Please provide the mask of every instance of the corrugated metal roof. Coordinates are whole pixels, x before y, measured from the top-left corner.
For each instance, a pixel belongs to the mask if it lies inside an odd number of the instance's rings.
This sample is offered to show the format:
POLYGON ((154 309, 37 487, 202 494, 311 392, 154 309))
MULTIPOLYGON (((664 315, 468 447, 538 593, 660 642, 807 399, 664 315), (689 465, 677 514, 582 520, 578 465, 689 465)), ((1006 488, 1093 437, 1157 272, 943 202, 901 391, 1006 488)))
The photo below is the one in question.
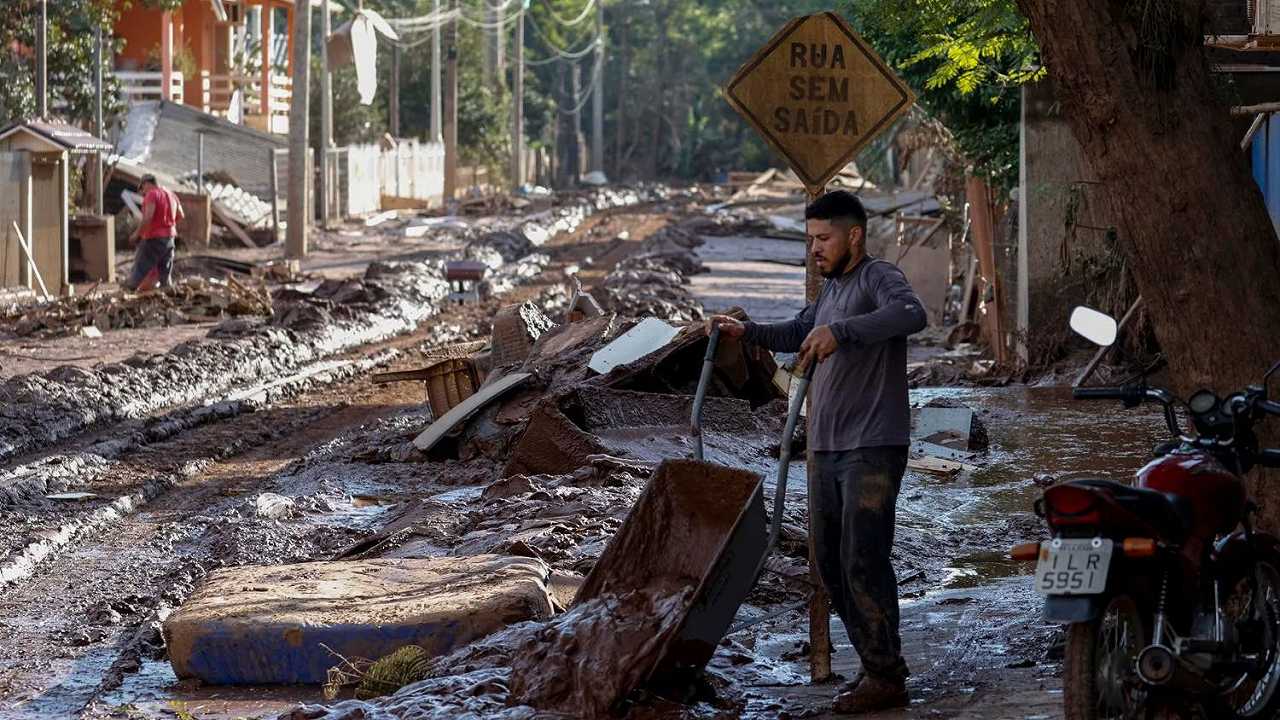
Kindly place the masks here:
MULTIPOLYGON (((197 170, 198 134, 204 134, 205 173, 224 173, 243 189, 265 201, 270 202, 270 154, 273 149, 284 149, 288 146, 285 138, 244 127, 185 105, 162 101, 135 103, 130 109, 118 150, 119 154, 146 167, 177 177, 182 177, 197 170)), ((279 189, 283 193, 288 184, 288 161, 282 154, 279 164, 279 189)))
POLYGON ((0 139, 24 130, 32 133, 67 150, 76 151, 107 151, 112 149, 112 145, 75 126, 49 121, 29 120, 9 124, 0 130, 0 139))

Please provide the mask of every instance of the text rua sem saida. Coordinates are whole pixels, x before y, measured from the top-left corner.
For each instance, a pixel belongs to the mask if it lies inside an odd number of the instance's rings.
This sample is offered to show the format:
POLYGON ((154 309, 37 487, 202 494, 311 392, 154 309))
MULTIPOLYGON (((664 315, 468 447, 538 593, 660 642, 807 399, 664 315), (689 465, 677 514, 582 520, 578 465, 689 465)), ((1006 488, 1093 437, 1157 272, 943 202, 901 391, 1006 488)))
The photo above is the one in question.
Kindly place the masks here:
MULTIPOLYGON (((780 106, 774 109, 774 130, 780 133, 802 133, 824 135, 856 135, 858 131, 856 113, 849 106, 850 77, 810 72, 795 72, 788 80, 788 99, 798 104, 780 106)), ((846 54, 843 45, 832 44, 792 42, 789 49, 789 66, 793 71, 820 70, 846 70, 846 54)))

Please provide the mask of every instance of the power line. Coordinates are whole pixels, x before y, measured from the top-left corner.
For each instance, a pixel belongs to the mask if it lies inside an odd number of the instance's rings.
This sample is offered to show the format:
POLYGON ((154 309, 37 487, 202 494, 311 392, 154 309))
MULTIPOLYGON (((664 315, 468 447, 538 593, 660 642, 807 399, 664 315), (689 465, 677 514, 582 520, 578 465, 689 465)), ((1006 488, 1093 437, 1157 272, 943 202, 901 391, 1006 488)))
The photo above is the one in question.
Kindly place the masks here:
POLYGON ((578 113, 583 109, 594 93, 597 78, 602 69, 602 57, 598 56, 594 62, 591 74, 585 90, 581 95, 580 98, 576 98, 576 105, 571 109, 565 109, 561 108, 560 112, 569 115, 573 115, 578 113))
MULTIPOLYGON (((587 53, 583 51, 570 51, 555 44, 545 32, 540 27, 535 18, 534 14, 529 13, 527 19, 528 23, 532 26, 535 32, 542 40, 544 44, 554 52, 562 56, 569 57, 581 57, 587 53)), ((589 46, 593 49, 596 42, 600 40, 600 36, 598 32, 594 34, 589 42, 589 46)))
POLYGON ((559 16, 552 5, 550 0, 543 0, 543 3, 547 10, 554 20, 560 24, 566 26, 573 26, 579 24, 589 17, 595 5, 598 0, 588 0, 580 14, 571 20, 567 20, 559 16))

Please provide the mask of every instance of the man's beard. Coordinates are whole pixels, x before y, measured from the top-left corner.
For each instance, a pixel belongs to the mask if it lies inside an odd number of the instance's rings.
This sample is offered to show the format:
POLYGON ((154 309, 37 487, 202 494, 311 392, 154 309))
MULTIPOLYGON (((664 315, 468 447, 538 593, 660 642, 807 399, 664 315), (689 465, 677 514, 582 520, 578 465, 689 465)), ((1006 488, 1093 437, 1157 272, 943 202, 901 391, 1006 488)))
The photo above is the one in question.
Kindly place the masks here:
POLYGON ((845 252, 837 261, 832 263, 828 270, 822 271, 820 269, 820 274, 826 279, 830 279, 838 277, 844 274, 849 260, 849 253, 845 252))

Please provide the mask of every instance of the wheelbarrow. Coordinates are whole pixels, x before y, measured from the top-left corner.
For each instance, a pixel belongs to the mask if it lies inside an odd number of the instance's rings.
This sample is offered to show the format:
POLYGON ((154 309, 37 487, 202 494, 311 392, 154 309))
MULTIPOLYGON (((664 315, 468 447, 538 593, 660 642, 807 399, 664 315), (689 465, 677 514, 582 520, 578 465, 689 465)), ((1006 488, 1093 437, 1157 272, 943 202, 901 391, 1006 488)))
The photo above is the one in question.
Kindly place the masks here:
POLYGON ((701 410, 712 373, 719 336, 718 327, 711 332, 690 421, 696 459, 669 459, 660 463, 644 491, 579 590, 575 604, 608 594, 622 595, 637 590, 664 592, 694 587, 679 622, 672 623, 650 668, 639 675, 649 682, 677 681, 701 670, 714 653, 755 582, 779 536, 784 509, 791 442, 812 370, 799 379, 781 438, 773 516, 766 521, 763 480, 757 473, 706 462, 703 453, 701 410))

